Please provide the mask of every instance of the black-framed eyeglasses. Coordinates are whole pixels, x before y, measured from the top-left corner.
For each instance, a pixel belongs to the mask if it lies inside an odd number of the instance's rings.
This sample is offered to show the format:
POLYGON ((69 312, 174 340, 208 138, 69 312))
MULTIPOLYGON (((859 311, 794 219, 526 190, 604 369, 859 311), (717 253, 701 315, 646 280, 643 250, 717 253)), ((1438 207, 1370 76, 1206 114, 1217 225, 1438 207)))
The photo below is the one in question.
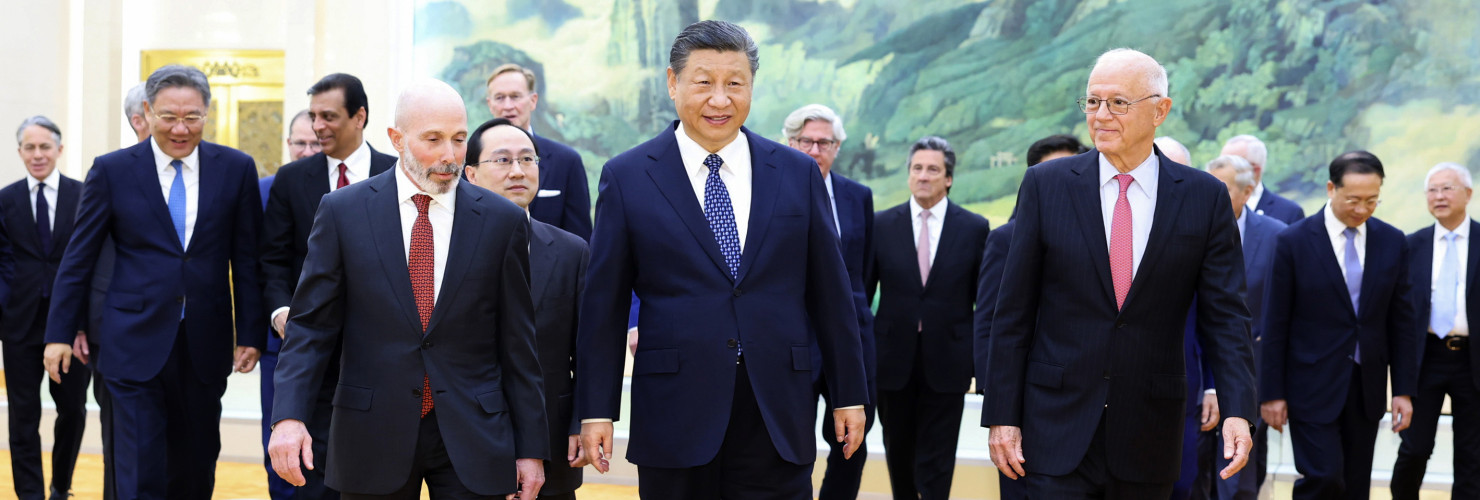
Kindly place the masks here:
POLYGON ((1087 96, 1079 98, 1076 101, 1082 111, 1087 114, 1093 114, 1098 112, 1102 104, 1108 105, 1108 109, 1112 115, 1123 115, 1128 113, 1131 105, 1150 99, 1162 97, 1158 94, 1154 94, 1132 101, 1119 97, 1114 97, 1107 99, 1094 96, 1087 96))
POLYGON ((840 143, 839 141, 828 139, 814 140, 809 138, 799 137, 791 140, 803 151, 809 150, 815 145, 821 150, 825 151, 840 143))

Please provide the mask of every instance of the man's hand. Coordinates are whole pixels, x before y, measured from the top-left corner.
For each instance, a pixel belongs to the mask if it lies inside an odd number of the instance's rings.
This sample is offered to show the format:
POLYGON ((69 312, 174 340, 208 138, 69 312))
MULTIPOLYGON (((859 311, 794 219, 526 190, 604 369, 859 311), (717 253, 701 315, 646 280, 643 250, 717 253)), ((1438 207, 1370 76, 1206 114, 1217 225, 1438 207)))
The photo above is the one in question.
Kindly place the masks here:
POLYGON ((1220 477, 1226 480, 1238 472, 1247 464, 1253 444, 1253 440, 1250 433, 1250 425, 1248 421, 1239 417, 1230 417, 1223 423, 1224 458, 1230 460, 1229 465, 1220 472, 1220 477))
POLYGON ((609 422, 582 423, 581 448, 584 452, 586 461, 595 467, 597 471, 604 474, 609 471, 610 464, 609 459, 614 456, 613 423, 609 422))
POLYGON ((1405 430, 1410 426, 1413 414, 1413 408, 1410 396, 1394 396, 1392 400, 1392 406, 1393 420, 1392 431, 1396 433, 1405 430))
POLYGON ((299 464, 313 471, 312 438, 301 420, 286 419, 274 424, 268 448, 273 469, 282 479, 295 486, 303 486, 306 482, 299 464))
POLYGON ((844 450, 844 459, 851 459, 854 452, 860 448, 864 438, 867 416, 865 410, 861 408, 853 409, 836 409, 833 414, 836 442, 845 443, 844 450))
POLYGON ((256 348, 244 346, 237 346, 235 349, 235 359, 234 366, 236 371, 240 373, 249 373, 254 369, 260 357, 260 351, 256 348))
POLYGON ((1264 402, 1261 406, 1261 417, 1269 426, 1277 431, 1282 432, 1288 416, 1287 411, 1286 401, 1282 399, 1264 402))
POLYGON ((89 360, 90 350, 87 343, 87 337, 85 331, 78 331, 73 343, 73 356, 75 357, 85 365, 89 364, 89 360))
POLYGON ((72 347, 64 343, 48 343, 44 350, 44 365, 52 381, 59 384, 62 383, 61 378, 61 374, 68 373, 70 368, 70 361, 72 357, 72 347))
POLYGON ((1200 430, 1206 432, 1214 429, 1220 420, 1220 413, 1216 394, 1209 393, 1205 393, 1202 400, 1201 425, 1200 430))
POLYGON ((506 500, 535 500, 545 481, 542 459, 516 459, 517 474, 519 490, 506 496, 506 500))
POLYGON ((1026 461, 1022 451, 1022 441, 1021 428, 1014 426, 999 426, 990 426, 989 433, 989 439, 992 460, 1001 473, 1014 480, 1024 477, 1026 473, 1022 465, 1026 461))
POLYGON ((286 310, 285 311, 275 316, 272 320, 272 327, 280 338, 285 338, 285 329, 288 316, 290 311, 286 310))
POLYGON ((568 436, 567 460, 570 467, 575 468, 585 467, 583 466, 590 464, 581 447, 581 436, 578 434, 568 436))

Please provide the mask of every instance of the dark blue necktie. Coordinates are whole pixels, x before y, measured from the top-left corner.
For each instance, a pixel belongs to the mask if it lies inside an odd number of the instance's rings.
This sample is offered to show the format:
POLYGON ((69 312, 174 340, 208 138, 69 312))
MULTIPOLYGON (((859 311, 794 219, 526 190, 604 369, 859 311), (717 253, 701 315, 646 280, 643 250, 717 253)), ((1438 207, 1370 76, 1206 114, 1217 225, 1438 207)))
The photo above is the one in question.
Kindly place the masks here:
MULTIPOLYGON (((50 256, 52 249, 52 234, 49 216, 49 204, 45 195, 45 184, 38 184, 36 190, 36 198, 35 209, 37 233, 39 238, 44 256, 50 256)), ((42 280, 41 289, 42 297, 50 297, 52 283, 48 280, 42 280)))
POLYGON ((737 278, 741 252, 741 247, 729 193, 718 172, 723 162, 717 154, 709 154, 703 162, 709 170, 705 185, 704 210, 706 218, 715 236, 730 272, 731 279, 737 278))

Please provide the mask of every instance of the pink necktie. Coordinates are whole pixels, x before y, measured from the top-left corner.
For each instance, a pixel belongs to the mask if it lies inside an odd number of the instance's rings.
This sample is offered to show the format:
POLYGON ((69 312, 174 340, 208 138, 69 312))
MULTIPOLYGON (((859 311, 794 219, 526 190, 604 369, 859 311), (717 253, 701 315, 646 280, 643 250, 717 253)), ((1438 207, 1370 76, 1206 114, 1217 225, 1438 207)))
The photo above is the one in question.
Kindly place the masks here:
POLYGON ((1127 197, 1127 191, 1134 178, 1126 173, 1114 176, 1119 183, 1119 193, 1113 213, 1110 247, 1110 260, 1114 291, 1118 310, 1122 308, 1133 279, 1133 246, 1134 240, 1132 215, 1127 197))
POLYGON ((928 210, 920 212, 919 216, 920 220, 920 230, 917 245, 917 258, 922 285, 927 283, 931 266, 930 255, 930 239, 928 221, 931 214, 928 210))

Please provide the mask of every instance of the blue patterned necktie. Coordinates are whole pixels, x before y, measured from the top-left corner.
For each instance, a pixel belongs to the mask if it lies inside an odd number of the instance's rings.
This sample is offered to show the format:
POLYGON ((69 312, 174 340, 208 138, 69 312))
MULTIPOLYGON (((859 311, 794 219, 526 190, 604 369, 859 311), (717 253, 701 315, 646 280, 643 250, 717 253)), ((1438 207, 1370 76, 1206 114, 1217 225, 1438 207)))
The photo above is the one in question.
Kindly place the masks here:
POLYGON ((1438 279, 1435 280, 1430 324, 1433 331, 1440 339, 1444 338, 1453 330, 1456 313, 1456 298, 1458 282, 1458 254, 1456 242, 1457 234, 1452 232, 1445 236, 1445 255, 1439 269, 1438 279))
MULTIPOLYGON (((1357 250, 1355 240, 1358 235, 1357 228, 1347 227, 1344 232, 1346 239, 1344 260, 1346 269, 1346 282, 1354 312, 1359 315, 1360 311, 1358 307, 1363 276, 1363 271, 1357 250)), ((1359 338, 1352 359, 1360 366, 1360 340, 1359 338)))
POLYGON ((729 270, 732 279, 737 278, 741 252, 741 246, 729 193, 719 174, 723 161, 717 154, 709 154, 703 163, 709 170, 705 185, 704 208, 705 216, 721 250, 729 270))
POLYGON ((186 193, 185 182, 183 178, 183 164, 179 159, 171 161, 170 165, 176 170, 171 186, 167 203, 170 215, 179 241, 183 249, 186 245, 186 193))

